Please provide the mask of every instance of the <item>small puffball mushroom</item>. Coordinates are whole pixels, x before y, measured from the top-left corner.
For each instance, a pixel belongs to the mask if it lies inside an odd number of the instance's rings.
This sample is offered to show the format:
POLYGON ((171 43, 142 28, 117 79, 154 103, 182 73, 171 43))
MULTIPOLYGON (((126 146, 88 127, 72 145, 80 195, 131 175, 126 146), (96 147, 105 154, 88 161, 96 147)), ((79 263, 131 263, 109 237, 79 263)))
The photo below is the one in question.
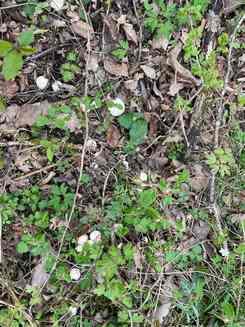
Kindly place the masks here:
POLYGON ((112 100, 110 106, 108 108, 109 112, 110 110, 111 115, 115 117, 119 116, 123 114, 125 110, 125 105, 123 101, 119 98, 115 98, 117 99, 112 100))
POLYGON ((39 76, 38 78, 37 76, 36 82, 35 80, 37 86, 40 90, 44 90, 48 85, 49 81, 45 76, 39 76))
POLYGON ((70 278, 74 281, 78 281, 80 279, 81 275, 81 273, 79 269, 77 268, 72 268, 70 271, 70 278))
POLYGON ((76 307, 72 307, 72 305, 69 309, 69 311, 71 315, 71 316, 75 316, 77 313, 78 309, 76 307))
POLYGON ((51 0, 50 4, 51 8, 52 8, 56 11, 58 11, 62 10, 65 2, 65 0, 51 0))
POLYGON ((148 178, 147 174, 145 172, 141 171, 140 175, 140 179, 142 182, 146 182, 148 178))
POLYGON ((85 234, 83 235, 82 235, 78 238, 77 243, 79 245, 84 245, 88 240, 88 236, 89 235, 85 234))
POLYGON ((63 84, 59 81, 54 81, 56 82, 52 83, 52 88, 54 92, 58 92, 62 87, 63 84))
POLYGON ((96 231, 91 232, 90 235, 90 239, 91 243, 96 243, 100 241, 101 241, 101 234, 100 232, 95 230, 96 231))

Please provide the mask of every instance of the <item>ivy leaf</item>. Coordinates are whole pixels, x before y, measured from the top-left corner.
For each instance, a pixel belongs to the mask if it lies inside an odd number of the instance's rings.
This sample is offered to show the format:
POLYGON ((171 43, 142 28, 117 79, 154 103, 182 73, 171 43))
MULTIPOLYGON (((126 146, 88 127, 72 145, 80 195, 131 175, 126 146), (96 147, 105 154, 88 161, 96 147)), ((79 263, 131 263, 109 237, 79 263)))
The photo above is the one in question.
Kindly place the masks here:
POLYGON ((0 40, 0 55, 1 57, 5 57, 10 50, 14 48, 13 47, 12 43, 8 42, 9 41, 0 40))
POLYGON ((131 142, 135 144, 136 145, 143 143, 148 131, 148 125, 145 119, 137 119, 137 120, 133 122, 129 133, 131 142))
POLYGON ((22 47, 26 47, 30 45, 34 40, 33 31, 27 30, 29 31, 25 31, 21 33, 17 39, 20 46, 22 47))
POLYGON ((17 76, 23 65, 23 58, 21 54, 17 50, 13 50, 4 58, 2 72, 6 80, 11 80, 15 78, 17 76))

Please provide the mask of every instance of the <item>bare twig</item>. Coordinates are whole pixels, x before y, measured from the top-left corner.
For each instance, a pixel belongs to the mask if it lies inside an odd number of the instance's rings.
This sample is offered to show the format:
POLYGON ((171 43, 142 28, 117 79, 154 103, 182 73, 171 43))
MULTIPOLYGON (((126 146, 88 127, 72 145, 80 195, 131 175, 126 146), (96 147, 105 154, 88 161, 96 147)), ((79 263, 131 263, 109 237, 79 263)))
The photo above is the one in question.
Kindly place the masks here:
POLYGON ((19 181, 24 179, 35 175, 46 171, 58 165, 58 163, 54 163, 56 164, 52 164, 42 168, 29 173, 18 177, 13 180, 15 182, 19 181))

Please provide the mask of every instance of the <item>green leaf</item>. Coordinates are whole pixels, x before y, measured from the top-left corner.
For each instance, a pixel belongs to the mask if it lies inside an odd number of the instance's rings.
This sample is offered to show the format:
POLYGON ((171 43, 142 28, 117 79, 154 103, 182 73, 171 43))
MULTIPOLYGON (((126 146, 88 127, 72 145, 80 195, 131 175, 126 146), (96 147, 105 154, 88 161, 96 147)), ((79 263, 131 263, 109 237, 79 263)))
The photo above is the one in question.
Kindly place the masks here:
POLYGON ((36 52, 36 48, 28 47, 20 47, 19 50, 20 51, 22 55, 26 56, 34 54, 36 52))
POLYGON ((141 192, 139 196, 139 202, 142 207, 149 207, 155 202, 156 198, 156 192, 152 190, 145 190, 141 192))
POLYGON ((128 113, 126 114, 125 114, 119 117, 118 121, 121 127, 128 129, 130 129, 134 120, 134 113, 128 113))
POLYGON ((23 65, 23 58, 21 54, 17 50, 13 50, 4 58, 2 72, 6 80, 11 80, 15 78, 17 76, 23 65))
POLYGON ((228 319, 233 320, 235 316, 235 312, 234 307, 232 304, 228 303, 223 303, 222 308, 223 308, 223 312, 224 314, 228 319))
POLYGON ((134 121, 130 129, 130 133, 129 131, 130 136, 130 140, 136 145, 143 143, 148 131, 148 125, 145 119, 139 119, 135 121, 134 121))
POLYGON ((5 57, 8 52, 12 49, 13 49, 13 44, 7 41, 1 40, 0 41, 0 55, 1 57, 5 57))
POLYGON ((17 245, 17 252, 22 254, 23 253, 27 253, 29 251, 29 247, 28 246, 24 241, 20 241, 17 245))
POLYGON ((29 46, 34 40, 34 36, 33 31, 27 30, 29 31, 24 31, 21 33, 20 34, 18 38, 17 39, 20 46, 23 47, 29 46))
POLYGON ((48 147, 46 151, 46 154, 49 161, 52 162, 54 157, 54 153, 51 147, 48 147))
POLYGON ((42 115, 38 117, 36 122, 36 126, 38 127, 42 127, 48 125, 49 125, 50 121, 48 117, 43 115, 42 115))

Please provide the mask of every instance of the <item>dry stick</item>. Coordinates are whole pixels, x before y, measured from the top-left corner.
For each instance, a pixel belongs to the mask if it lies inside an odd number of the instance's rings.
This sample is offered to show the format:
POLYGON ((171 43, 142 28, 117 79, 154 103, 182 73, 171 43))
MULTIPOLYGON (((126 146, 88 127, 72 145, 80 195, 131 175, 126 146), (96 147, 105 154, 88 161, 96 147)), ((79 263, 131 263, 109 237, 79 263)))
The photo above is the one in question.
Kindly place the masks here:
MULTIPOLYGON (((57 255, 56 254, 56 259, 47 278, 42 286, 40 290, 40 294, 41 293, 47 284, 51 276, 54 272, 57 266, 61 253, 64 243, 66 234, 73 216, 75 209, 80 187, 80 182, 83 175, 84 165, 84 161, 86 152, 86 148, 89 135, 88 115, 87 114, 86 107, 81 108, 84 113, 85 117, 85 135, 84 144, 82 150, 80 164, 79 176, 77 182, 75 195, 73 200, 73 204, 69 215, 67 221, 61 240, 57 255)), ((85 83, 84 96, 87 96, 88 90, 88 63, 90 59, 91 52, 90 41, 90 33, 88 30, 88 55, 86 58, 86 76, 85 83)), ((80 2, 80 4, 84 13, 85 17, 86 23, 89 24, 88 17, 82 2, 80 2)))
POLYGON ((42 168, 29 173, 18 177, 13 180, 15 182, 16 182, 23 179, 33 176, 39 173, 44 172, 58 165, 58 163, 54 163, 56 164, 52 164, 48 166, 42 168))
MULTIPOLYGON (((224 83, 224 87, 221 94, 220 105, 218 110, 215 128, 214 143, 214 147, 216 150, 219 146, 219 134, 222 118, 224 103, 224 97, 226 93, 230 76, 231 68, 231 57, 233 48, 233 44, 238 30, 243 22, 245 18, 245 14, 243 14, 243 15, 236 26, 232 35, 229 49, 228 58, 228 66, 226 74, 224 83)), ((215 185, 216 179, 216 174, 213 170, 211 173, 210 192, 210 207, 215 217, 217 225, 218 228, 220 233, 223 234, 223 229, 222 229, 220 209, 216 201, 215 194, 216 189, 215 185)), ((227 242, 228 241, 224 241, 223 245, 224 253, 227 254, 229 253, 227 242)))

